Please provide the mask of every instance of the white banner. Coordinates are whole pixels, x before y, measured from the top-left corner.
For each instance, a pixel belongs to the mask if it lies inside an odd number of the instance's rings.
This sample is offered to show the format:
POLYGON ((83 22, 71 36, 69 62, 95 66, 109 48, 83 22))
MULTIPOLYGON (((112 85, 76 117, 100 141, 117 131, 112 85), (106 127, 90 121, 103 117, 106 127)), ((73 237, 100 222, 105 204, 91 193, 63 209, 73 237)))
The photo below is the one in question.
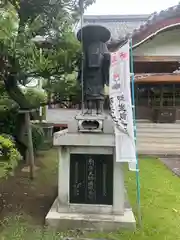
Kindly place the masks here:
POLYGON ((115 124, 115 131, 116 153, 116 162, 129 162, 129 170, 136 171, 136 151, 134 138, 133 115, 132 111, 131 92, 130 83, 129 48, 129 42, 125 43, 118 51, 111 54, 111 61, 110 76, 109 91, 110 103, 111 115, 113 120, 115 124))

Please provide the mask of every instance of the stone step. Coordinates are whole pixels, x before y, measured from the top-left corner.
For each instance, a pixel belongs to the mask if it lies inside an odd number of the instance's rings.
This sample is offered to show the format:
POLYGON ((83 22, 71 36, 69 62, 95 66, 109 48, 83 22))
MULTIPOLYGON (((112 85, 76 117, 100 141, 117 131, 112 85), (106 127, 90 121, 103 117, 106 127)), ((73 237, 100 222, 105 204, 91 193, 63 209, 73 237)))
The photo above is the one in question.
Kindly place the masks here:
POLYGON ((167 133, 155 134, 156 133, 151 133, 151 137, 147 137, 143 136, 139 137, 138 136, 137 134, 137 150, 139 154, 154 155, 161 155, 165 154, 172 155, 180 155, 180 135, 175 135, 177 137, 173 137, 174 135, 175 134, 169 134, 169 137, 163 137, 166 135, 164 134, 168 135, 167 133))
POLYGON ((138 128, 137 126, 137 133, 154 133, 158 134, 165 133, 180 133, 180 128, 174 129, 175 128, 170 129, 172 128, 161 128, 163 129, 157 128, 138 128))
POLYGON ((167 150, 176 150, 180 151, 180 144, 176 144, 164 143, 159 144, 155 143, 145 143, 147 142, 141 143, 142 142, 138 143, 137 141, 137 148, 140 149, 144 149, 151 150, 149 149, 156 150, 154 149, 166 151, 167 150))
POLYGON ((137 139, 146 138, 160 139, 165 138, 174 138, 180 141, 180 134, 177 132, 172 133, 168 132, 163 132, 161 131, 160 133, 146 132, 137 132, 137 139))
POLYGON ((138 148, 137 150, 138 154, 145 155, 158 155, 156 156, 163 155, 169 155, 173 156, 176 155, 180 155, 180 150, 178 149, 173 150, 175 149, 169 149, 165 151, 166 150, 158 149, 146 149, 138 148))
POLYGON ((177 123, 173 124, 163 124, 147 123, 138 123, 136 124, 137 128, 141 129, 139 128, 146 128, 150 129, 148 128, 163 129, 180 129, 180 124, 175 124, 177 123))
POLYGON ((157 144, 165 144, 163 143, 172 144, 176 144, 180 146, 180 138, 172 138, 174 137, 165 138, 161 137, 163 138, 149 137, 137 137, 137 143, 139 144, 143 143, 147 143, 152 144, 150 143, 157 144))
POLYGON ((141 153, 145 152, 148 153, 157 152, 165 154, 178 153, 180 154, 180 147, 172 148, 168 147, 170 148, 165 148, 158 146, 150 147, 143 145, 145 146, 138 146, 137 144, 137 151, 141 153))
POLYGON ((146 119, 136 119, 136 122, 139 123, 152 123, 150 120, 146 119))

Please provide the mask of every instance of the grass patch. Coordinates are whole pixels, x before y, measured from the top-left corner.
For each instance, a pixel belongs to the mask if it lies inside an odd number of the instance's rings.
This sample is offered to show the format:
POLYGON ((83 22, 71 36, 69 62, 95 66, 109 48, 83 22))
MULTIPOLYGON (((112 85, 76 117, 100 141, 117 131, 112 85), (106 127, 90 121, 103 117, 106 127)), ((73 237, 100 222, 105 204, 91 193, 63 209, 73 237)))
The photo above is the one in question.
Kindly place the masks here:
MULTIPOLYGON (((159 161, 157 159, 149 158, 150 159, 140 160, 140 171, 141 193, 141 204, 142 210, 143 228, 139 229, 135 232, 129 232, 127 231, 107 234, 99 233, 92 233, 87 237, 106 238, 116 240, 148 240, 152 239, 157 240, 171 240, 180 239, 180 203, 179 178, 175 176, 159 161)), ((55 232, 44 228, 42 226, 36 224, 31 216, 26 215, 22 215, 19 217, 15 216, 11 216, 3 221, 0 235, 0 239, 4 240, 14 239, 12 240, 34 239, 53 240, 60 239, 64 234, 55 232)), ((39 170, 35 181, 33 185, 37 190, 44 186, 48 187, 52 182, 57 181, 57 162, 56 153, 50 151, 39 161, 43 162, 43 169, 39 170)), ((135 213, 136 211, 136 190, 135 173, 129 171, 126 166, 125 175, 125 179, 129 197, 135 213)))
MULTIPOLYGON (((180 239, 180 195, 179 186, 180 182, 178 177, 174 175, 159 161, 157 159, 149 158, 150 159, 140 160, 140 172, 141 194, 141 206, 143 227, 135 232, 123 232, 107 234, 96 234, 93 236, 100 237, 104 237, 112 239, 133 240, 148 240, 152 239, 157 240, 169 240, 180 239)), ((134 211, 136 214, 136 188, 135 173, 128 171, 126 167, 125 175, 126 183, 129 197, 134 211)))

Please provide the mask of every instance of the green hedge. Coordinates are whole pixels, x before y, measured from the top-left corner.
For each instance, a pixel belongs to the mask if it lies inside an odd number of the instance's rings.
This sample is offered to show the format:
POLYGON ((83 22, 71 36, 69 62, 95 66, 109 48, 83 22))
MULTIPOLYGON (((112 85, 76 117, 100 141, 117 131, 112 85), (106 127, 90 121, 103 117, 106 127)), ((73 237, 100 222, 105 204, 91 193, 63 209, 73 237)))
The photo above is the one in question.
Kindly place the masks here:
POLYGON ((18 164, 18 163, 22 158, 20 154, 16 148, 15 143, 12 136, 3 134, 1 135, 0 136, 0 177, 4 177, 8 175, 13 173, 13 171, 18 164))

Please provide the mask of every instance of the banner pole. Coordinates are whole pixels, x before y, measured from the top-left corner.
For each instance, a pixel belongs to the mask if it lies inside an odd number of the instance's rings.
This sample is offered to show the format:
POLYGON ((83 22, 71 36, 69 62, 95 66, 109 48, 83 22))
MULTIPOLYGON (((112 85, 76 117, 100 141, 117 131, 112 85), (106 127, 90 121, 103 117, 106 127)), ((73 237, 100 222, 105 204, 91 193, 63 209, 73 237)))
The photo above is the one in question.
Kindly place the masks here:
POLYGON ((81 28, 81 43, 82 47, 81 56, 81 100, 82 102, 81 107, 81 111, 83 115, 84 113, 84 70, 83 55, 83 33, 84 17, 84 0, 79 0, 80 12, 80 16, 81 16, 80 20, 81 28))
MULTIPOLYGON (((132 97, 133 115, 134 132, 134 136, 135 146, 136 148, 136 141, 137 133, 136 122, 135 105, 135 91, 134 87, 135 83, 134 75, 133 60, 132 43, 132 38, 129 43, 130 45, 130 63, 131 81, 131 91, 132 97)), ((142 225, 142 219, 141 210, 140 193, 140 183, 139 168, 139 164, 137 150, 136 151, 136 183, 137 201, 137 207, 138 219, 138 223, 141 229, 142 225)))

